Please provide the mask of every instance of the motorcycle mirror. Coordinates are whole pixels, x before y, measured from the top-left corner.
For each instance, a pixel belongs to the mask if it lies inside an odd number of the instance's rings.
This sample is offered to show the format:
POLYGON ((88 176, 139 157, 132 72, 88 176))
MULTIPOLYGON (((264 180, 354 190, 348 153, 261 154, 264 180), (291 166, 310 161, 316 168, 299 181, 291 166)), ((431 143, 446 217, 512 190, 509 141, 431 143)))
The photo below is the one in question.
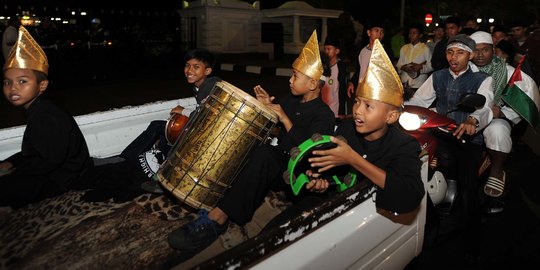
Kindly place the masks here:
POLYGON ((471 113, 477 109, 482 107, 485 103, 486 99, 483 95, 475 93, 467 93, 462 96, 459 103, 457 104, 455 109, 449 111, 445 114, 448 114, 455 111, 462 111, 471 113))
POLYGON ((486 99, 483 95, 475 93, 468 93, 463 96, 462 97, 460 103, 457 105, 473 109, 477 109, 483 107, 486 101, 486 99))

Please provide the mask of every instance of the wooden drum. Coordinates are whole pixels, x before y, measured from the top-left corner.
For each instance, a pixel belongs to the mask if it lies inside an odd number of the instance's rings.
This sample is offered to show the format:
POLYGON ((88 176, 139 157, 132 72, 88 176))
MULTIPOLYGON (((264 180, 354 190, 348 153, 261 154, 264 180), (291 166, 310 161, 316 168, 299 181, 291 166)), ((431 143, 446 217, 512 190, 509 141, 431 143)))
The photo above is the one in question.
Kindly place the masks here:
POLYGON ((209 96, 201 106, 197 112, 193 113, 188 123, 181 133, 169 156, 156 173, 161 185, 171 192, 181 201, 194 208, 212 209, 230 186, 247 159, 249 154, 253 148, 265 142, 271 130, 277 122, 277 115, 249 94, 226 82, 217 82, 209 96))

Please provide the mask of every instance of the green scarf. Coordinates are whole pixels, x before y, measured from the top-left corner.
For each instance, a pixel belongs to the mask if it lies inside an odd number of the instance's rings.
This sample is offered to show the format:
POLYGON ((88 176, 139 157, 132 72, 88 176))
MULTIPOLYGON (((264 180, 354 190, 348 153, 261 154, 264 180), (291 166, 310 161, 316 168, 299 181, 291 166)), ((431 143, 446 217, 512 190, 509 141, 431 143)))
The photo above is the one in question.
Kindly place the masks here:
POLYGON ((494 100, 494 104, 499 104, 501 101, 501 96, 504 89, 507 83, 507 74, 506 63, 502 59, 497 56, 494 56, 490 64, 482 67, 478 67, 480 71, 482 71, 490 75, 493 79, 494 100))

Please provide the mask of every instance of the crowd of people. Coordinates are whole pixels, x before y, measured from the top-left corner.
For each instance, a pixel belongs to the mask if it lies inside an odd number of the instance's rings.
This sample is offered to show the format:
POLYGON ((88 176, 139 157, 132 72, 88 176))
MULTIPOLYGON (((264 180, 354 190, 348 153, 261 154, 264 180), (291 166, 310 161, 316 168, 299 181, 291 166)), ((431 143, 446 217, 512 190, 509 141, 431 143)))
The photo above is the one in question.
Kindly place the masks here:
MULTIPOLYGON (((477 192, 479 188, 490 198, 503 198, 508 189, 504 166, 506 158, 512 147, 514 131, 519 124, 537 124, 540 101, 537 85, 540 79, 540 31, 531 32, 523 23, 516 21, 505 27, 482 30, 472 21, 461 22, 458 17, 448 17, 442 27, 435 28, 433 40, 424 43, 425 28, 417 22, 404 29, 403 45, 397 51, 383 45, 385 26, 373 20, 364 28, 370 42, 359 52, 352 77, 340 58, 340 38, 331 34, 323 41, 324 49, 320 49, 315 30, 292 65, 293 73, 290 79, 290 95, 276 99, 260 86, 254 86, 255 98, 277 114, 279 130, 277 146, 264 144, 254 150, 232 185, 214 208, 209 211, 201 210, 198 218, 172 232, 169 238, 169 246, 196 254, 214 242, 227 228, 230 221, 241 225, 250 221, 270 188, 280 183, 289 157, 289 150, 315 133, 331 134, 335 148, 315 151, 309 161, 313 168, 306 172, 310 177, 306 194, 270 223, 277 226, 334 194, 328 181, 320 175, 333 167, 350 166, 377 188, 376 206, 397 216, 416 211, 426 192, 420 176, 420 146, 414 138, 401 131, 396 123, 405 105, 431 107, 441 114, 446 114, 457 106, 463 94, 476 93, 485 97, 486 103, 472 112, 456 111, 448 115, 458 124, 453 136, 471 136, 470 144, 450 143, 445 148, 458 155, 459 167, 461 221, 470 254, 476 254, 474 236, 479 234, 481 208, 477 192), (525 117, 520 108, 507 97, 509 81, 529 98, 533 117, 525 117), (492 159, 487 181, 482 181, 476 173, 484 149, 492 159)), ((114 198, 129 199, 143 192, 165 192, 157 187, 147 189, 144 184, 155 180, 153 176, 136 169, 141 154, 152 149, 160 149, 162 162, 170 148, 163 139, 164 121, 155 121, 119 156, 127 162, 105 167, 94 166, 84 139, 73 118, 40 95, 47 89, 50 59, 54 57, 39 30, 28 31, 14 21, 12 26, 19 32, 14 41, 3 38, 4 64, 3 92, 8 101, 27 110, 28 118, 21 151, 0 163, 0 181, 5 184, 0 194, 0 206, 16 209, 75 188, 95 189, 82 198, 90 201, 107 200, 114 198), (106 190, 101 189, 104 180, 95 177, 105 168, 114 172, 105 174, 109 177, 118 176, 118 191, 107 181, 106 190), (52 128, 58 131, 51 137, 43 137, 52 128), (19 50, 25 46, 33 46, 31 50, 19 50), (128 185, 130 194, 125 194, 128 185)), ((213 54, 202 47, 188 52, 185 59, 184 73, 193 90, 198 104, 202 104, 219 78, 211 76, 214 63, 213 54)), ((97 19, 92 24, 86 44, 90 51, 107 49, 108 34, 97 19)), ((504 211, 504 204, 500 202, 488 209, 489 214, 504 211)), ((92 73, 93 76, 108 76, 104 67, 89 66, 104 73, 92 73)), ((170 113, 192 114, 183 108, 176 107, 170 113)), ((101 51, 100 56, 108 55, 101 51)))
MULTIPOLYGON (((519 141, 528 126, 536 127, 539 123, 540 95, 538 87, 540 80, 540 29, 534 28, 520 20, 514 20, 506 25, 499 25, 483 30, 474 19, 470 18, 462 22, 460 18, 452 16, 434 28, 432 39, 425 39, 426 31, 421 23, 414 23, 398 31, 384 48, 404 87, 404 104, 432 108, 440 114, 447 115, 457 123, 457 129, 452 133, 457 139, 467 136, 468 143, 463 143, 459 140, 440 141, 438 155, 452 155, 457 162, 452 166, 458 180, 457 227, 463 229, 466 253, 470 263, 478 263, 478 247, 482 213, 495 214, 504 211, 505 197, 508 193, 508 182, 504 168, 506 159, 515 140, 519 141), (462 97, 468 93, 476 93, 485 97, 485 104, 472 112, 455 111, 462 97), (484 164, 489 164, 486 175, 477 175, 484 164), (484 163, 484 153, 488 156, 488 163, 484 163), (519 99, 514 98, 515 93, 520 95, 519 99)), ((372 68, 371 58, 376 40, 384 40, 385 26, 381 21, 371 21, 365 28, 369 41, 360 51, 353 63, 355 72, 346 82, 347 88, 340 79, 339 84, 333 88, 334 94, 325 94, 328 105, 339 104, 340 111, 335 110, 337 120, 345 119, 357 112, 341 105, 350 102, 350 97, 359 94, 360 86, 372 68)), ((342 68, 332 68, 332 78, 339 78, 342 68)), ((325 50, 331 58, 340 45, 335 45, 330 49, 325 50)), ((436 157, 429 167, 433 170, 439 166, 436 157)), ((327 45, 336 44, 330 32, 327 45)))

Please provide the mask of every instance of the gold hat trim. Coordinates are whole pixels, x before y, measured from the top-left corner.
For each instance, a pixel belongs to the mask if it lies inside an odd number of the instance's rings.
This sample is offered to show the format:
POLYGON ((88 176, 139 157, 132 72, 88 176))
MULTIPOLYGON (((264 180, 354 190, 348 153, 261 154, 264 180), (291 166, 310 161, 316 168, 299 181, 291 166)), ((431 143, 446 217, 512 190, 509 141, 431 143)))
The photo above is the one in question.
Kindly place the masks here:
POLYGON ((29 32, 22 26, 19 27, 18 37, 17 41, 11 50, 4 65, 3 70, 11 68, 30 69, 39 71, 44 73, 48 75, 48 71, 49 67, 47 58, 45 53, 38 43, 34 40, 29 32))
POLYGON ((357 89, 357 96, 360 97, 375 100, 393 105, 399 107, 403 105, 403 85, 393 65, 379 40, 376 39, 371 54, 370 61, 368 68, 364 76, 361 80, 357 89))
POLYGON ((312 34, 300 53, 298 57, 294 62, 292 66, 295 69, 315 80, 319 80, 323 72, 322 62, 320 57, 320 53, 316 30, 313 30, 312 34))

